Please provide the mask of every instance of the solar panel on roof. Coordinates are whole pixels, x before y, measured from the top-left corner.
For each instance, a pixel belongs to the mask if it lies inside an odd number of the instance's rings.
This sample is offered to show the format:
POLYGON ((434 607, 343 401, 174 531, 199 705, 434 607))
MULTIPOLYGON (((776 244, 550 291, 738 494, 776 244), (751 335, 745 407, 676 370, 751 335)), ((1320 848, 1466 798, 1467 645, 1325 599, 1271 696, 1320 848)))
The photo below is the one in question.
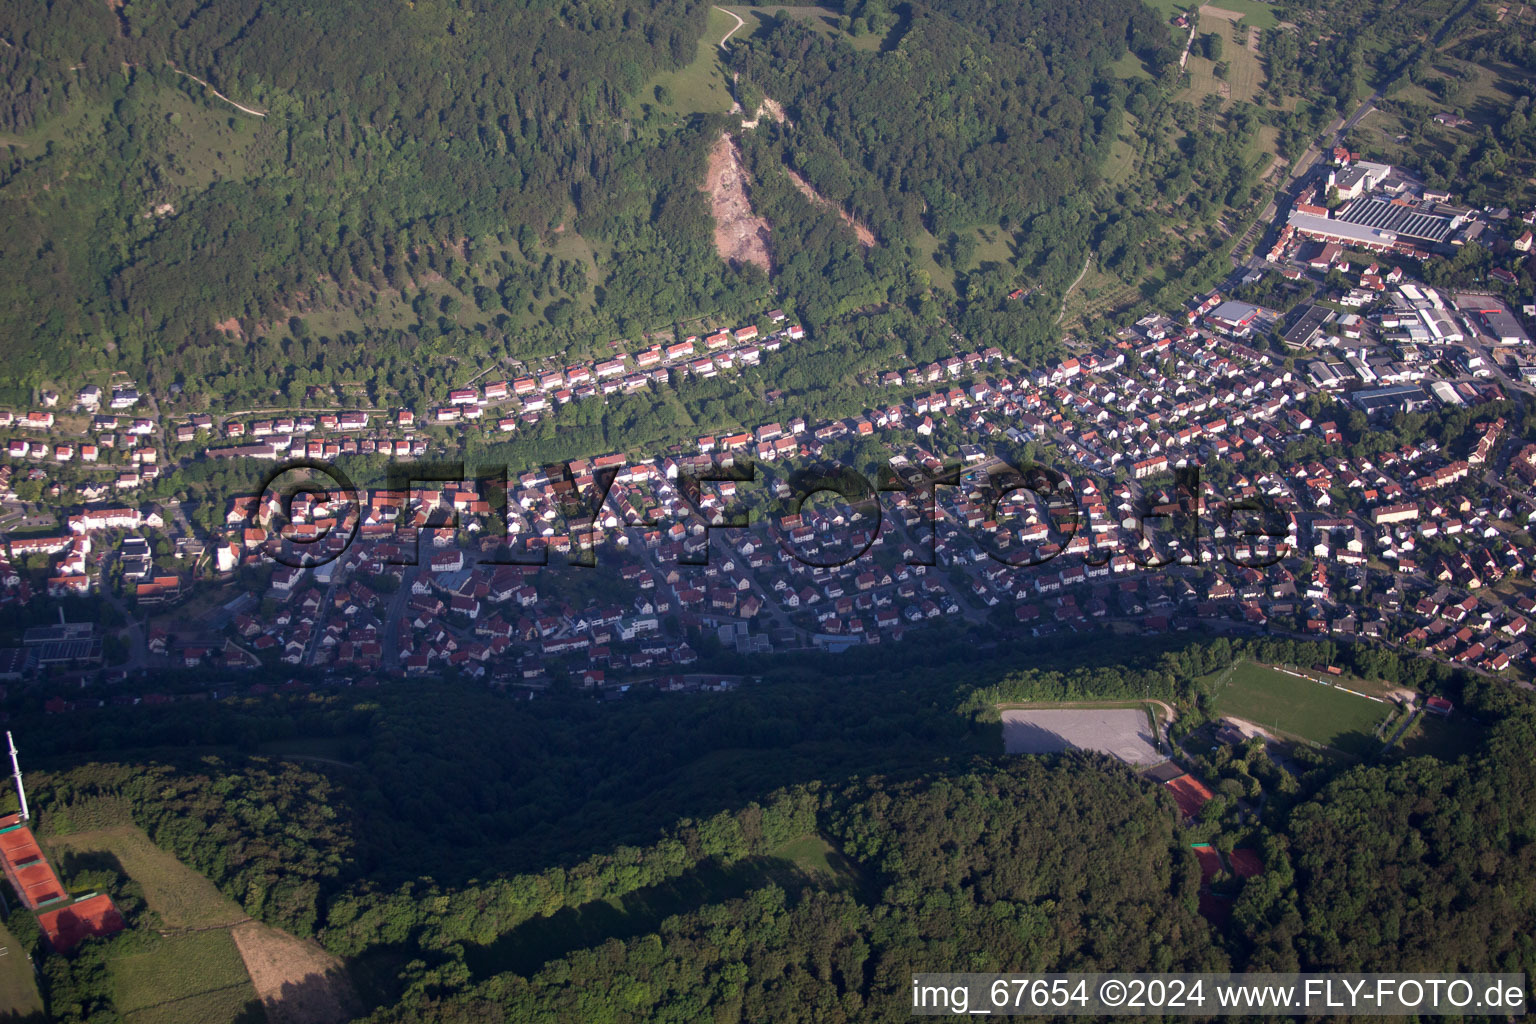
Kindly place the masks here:
POLYGON ((1393 202, 1370 198, 1360 198, 1352 201, 1339 210, 1336 220, 1392 232, 1399 235, 1421 240, 1440 242, 1448 238, 1453 228, 1453 219, 1438 215, 1425 213, 1393 202))

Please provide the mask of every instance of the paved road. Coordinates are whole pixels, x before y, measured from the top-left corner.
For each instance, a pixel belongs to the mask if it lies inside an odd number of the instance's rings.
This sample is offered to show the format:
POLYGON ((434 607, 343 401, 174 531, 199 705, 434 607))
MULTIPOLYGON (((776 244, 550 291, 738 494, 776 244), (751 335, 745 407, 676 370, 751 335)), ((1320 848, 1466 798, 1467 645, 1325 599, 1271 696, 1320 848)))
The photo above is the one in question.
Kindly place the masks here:
MULTIPOLYGON (((127 660, 119 667, 125 671, 132 673, 145 669, 148 663, 148 653, 143 624, 132 609, 127 606, 120 594, 110 587, 103 586, 100 591, 109 604, 121 614, 126 624, 124 630, 127 635, 129 651, 127 660)), ((107 567, 105 562, 100 570, 105 575, 107 567)))
POLYGON ((1361 104, 1353 114, 1343 122, 1335 136, 1336 140, 1346 134, 1359 124, 1363 119, 1375 109, 1375 104, 1382 99, 1382 92, 1377 90, 1361 104))
POLYGON ((387 610, 383 614, 383 662, 386 671, 396 672, 401 669, 399 657, 399 631, 398 622, 403 613, 411 594, 411 590, 421 570, 417 567, 406 567, 400 586, 391 597, 387 610))
POLYGON ((1187 61, 1197 29, 1198 23, 1198 18, 1197 16, 1188 29, 1188 37, 1181 54, 1180 63, 1181 70, 1186 67, 1187 61))
POLYGON ((312 633, 300 664, 313 667, 317 655, 322 646, 321 641, 326 631, 325 627, 334 611, 334 594, 343 574, 338 565, 332 569, 332 575, 323 597, 321 606, 316 614, 312 633))

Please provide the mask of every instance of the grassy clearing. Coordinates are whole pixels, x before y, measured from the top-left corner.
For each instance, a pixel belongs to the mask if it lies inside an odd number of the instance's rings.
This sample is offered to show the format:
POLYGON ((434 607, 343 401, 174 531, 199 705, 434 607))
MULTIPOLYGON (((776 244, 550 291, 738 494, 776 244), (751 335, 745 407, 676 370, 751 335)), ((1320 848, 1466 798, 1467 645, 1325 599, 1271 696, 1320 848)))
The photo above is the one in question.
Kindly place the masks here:
MULTIPOLYGON (((1012 258, 1012 235, 997 226, 988 226, 972 230, 977 243, 974 255, 968 265, 958 269, 962 272, 975 269, 984 263, 993 262, 1007 264, 1012 258)), ((949 267, 941 267, 935 258, 935 253, 947 244, 947 239, 940 239, 923 230, 913 241, 913 247, 917 254, 919 267, 927 272, 932 285, 954 291, 957 270, 952 263, 949 267)))
POLYGON ((1179 97, 1198 106, 1206 96, 1215 95, 1226 101, 1230 96, 1230 90, 1227 82, 1216 77, 1214 73, 1215 62, 1191 53, 1187 61, 1186 70, 1188 77, 1188 87, 1179 97))
POLYGON ((1249 25, 1264 29, 1274 28, 1279 22, 1271 5, 1260 0, 1220 0, 1219 3, 1201 6, 1202 19, 1210 20, 1223 17, 1218 12, 1230 12, 1239 17, 1226 20, 1236 21, 1240 18, 1249 25))
POLYGON ((1159 13, 1166 19, 1170 20, 1178 14, 1194 9, 1198 5, 1192 0, 1146 0, 1147 5, 1159 13))
MULTIPOLYGON (((724 9, 742 18, 746 25, 733 35, 731 39, 759 33, 764 27, 781 15, 800 21, 818 34, 834 39, 842 34, 839 28, 840 12, 830 8, 810 5, 771 5, 765 6, 725 5, 724 9)), ((865 37, 861 36, 858 40, 850 38, 850 42, 858 45, 865 37)), ((879 43, 878 37, 870 36, 876 47, 879 43)))
POLYGON ((1270 173, 1275 172, 1277 162, 1280 167, 1284 167, 1284 160, 1278 156, 1279 129, 1270 125, 1262 125, 1258 130, 1249 150, 1250 159, 1256 159, 1261 153, 1271 156, 1270 173))
POLYGON ((1113 73, 1124 79, 1151 78, 1151 73, 1143 62, 1135 53, 1128 51, 1110 67, 1113 73))
POLYGON ((247 916, 241 908, 217 889, 212 882, 180 862, 174 855, 155 846, 141 829, 133 826, 116 827, 55 837, 47 839, 48 850, 66 876, 71 862, 85 865, 108 858, 115 860, 123 872, 142 886, 148 906, 159 915, 165 927, 189 929, 226 926, 242 920, 247 916))
POLYGON ((258 752, 280 758, 288 757, 302 759, 311 758, 344 761, 346 753, 344 740, 333 737, 296 737, 291 739, 267 741, 258 744, 258 752))
POLYGON ((1409 135, 1410 127, 1402 118, 1379 109, 1374 110, 1350 132, 1351 147, 1393 157, 1394 163, 1399 162, 1397 158, 1408 156, 1408 151, 1405 147, 1405 138, 1409 135))
POLYGON ((654 104, 657 110, 665 114, 684 115, 699 113, 726 113, 731 109, 733 101, 729 80, 719 59, 724 55, 718 43, 736 24, 736 20, 724 11, 713 7, 709 10, 706 31, 699 40, 696 58, 684 68, 658 75, 640 91, 636 101, 654 104), (656 87, 662 87, 671 95, 668 103, 656 101, 656 87))
POLYGON ((990 262, 1007 263, 1012 257, 1011 234, 996 227, 978 228, 976 232, 978 243, 975 257, 976 265, 990 262))
POLYGON ((0 1020, 21 1021, 34 1016, 41 1020, 44 1008, 37 986, 31 963, 10 932, 0 923, 0 947, 6 951, 0 958, 0 1020))
POLYGON ((952 268, 940 267, 933 255, 940 245, 940 240, 931 235, 926 230, 914 237, 912 244, 918 258, 918 268, 926 272, 933 287, 942 288, 952 293, 955 289, 955 274, 952 268))
POLYGON ((1388 714, 1391 707, 1333 687, 1301 679, 1274 669, 1246 662, 1231 671, 1226 684, 1215 694, 1218 713, 1248 720, 1261 728, 1332 748, 1357 757, 1368 757, 1380 749, 1381 742, 1374 734, 1375 728, 1388 714))
POLYGON ((242 1018, 255 1001, 255 992, 232 936, 225 930, 212 930, 163 939, 150 951, 111 960, 108 967, 112 979, 114 1004, 130 1024, 208 1024, 242 1018))
MULTIPOLYGON (((396 294, 391 294, 369 310, 341 307, 313 311, 303 314, 302 319, 311 335, 315 337, 338 337, 346 334, 359 332, 367 327, 404 329, 417 323, 417 318, 407 303, 401 302, 396 294)), ((267 333, 267 337, 279 337, 289 333, 286 321, 279 321, 267 333)))
MULTIPOLYGON (((593 242, 572 229, 568 227, 555 237, 548 251, 558 260, 568 260, 584 265, 587 281, 594 286, 600 286, 604 279, 599 252, 593 242)), ((572 298, 580 312, 590 312, 595 304, 595 288, 590 288, 579 296, 572 298)), ((571 223, 575 214, 574 208, 566 222, 571 223)))
POLYGON ((1186 69, 1189 75, 1189 87, 1183 98, 1198 105, 1206 95, 1217 95, 1226 103, 1237 101, 1252 101, 1261 92, 1265 79, 1259 56, 1245 46, 1233 42, 1224 25, 1218 22, 1217 30, 1224 35, 1222 61, 1228 65, 1226 78, 1218 78, 1215 73, 1216 62, 1191 54, 1186 69))
POLYGON ((1125 117, 1125 127, 1111 145, 1108 155, 1100 172, 1103 182, 1111 187, 1120 185, 1129 178, 1135 166, 1136 148, 1133 143, 1140 128, 1134 117, 1128 114, 1125 117))
POLYGON ((843 41, 856 50, 875 52, 895 41, 895 37, 905 29, 901 24, 893 25, 888 33, 873 33, 862 31, 856 34, 843 31, 840 26, 841 13, 834 9, 822 6, 800 5, 767 5, 763 6, 727 5, 725 9, 743 18, 745 26, 731 37, 733 41, 743 35, 752 35, 762 31, 763 27, 781 15, 799 21, 818 34, 830 39, 843 41))
POLYGON ((243 178, 247 172, 246 152, 263 130, 270 131, 264 123, 239 114, 215 100, 216 106, 202 103, 176 90, 162 90, 155 99, 159 114, 173 129, 167 152, 169 170, 168 179, 176 185, 199 190, 217 181, 243 178))
POLYGON ((820 835, 813 834, 789 841, 778 848, 771 856, 790 862, 801 875, 840 888, 853 888, 863 883, 857 866, 820 835))
POLYGON ((1432 105, 1463 109, 1466 117, 1480 125, 1487 124, 1496 126, 1506 117, 1509 108, 1521 94, 1524 73, 1514 68, 1508 68, 1503 71, 1495 67, 1442 56, 1437 62, 1436 70, 1454 72, 1457 77, 1452 79, 1449 101, 1442 101, 1433 96, 1426 99, 1432 105), (1462 75, 1470 76, 1469 80, 1461 80, 1462 75))
POLYGON ((1230 85, 1232 100, 1251 101, 1260 94, 1265 82, 1265 75, 1259 55, 1243 43, 1236 42, 1229 38, 1224 45, 1223 57, 1229 64, 1228 81, 1230 85))
MULTIPOLYGON (((265 128, 257 119, 245 117, 216 101, 209 105, 174 88, 159 88, 142 96, 150 118, 161 122, 170 130, 157 151, 165 182, 174 187, 198 191, 217 181, 242 179, 247 173, 246 152, 265 128), (231 116, 240 118, 239 127, 231 127, 231 116)), ((87 139, 99 133, 102 125, 114 114, 111 105, 75 103, 61 115, 48 119, 43 125, 18 134, 0 133, 0 147, 13 145, 30 152, 41 153, 51 143, 87 139)))
POLYGON ((17 134, 0 134, 0 145, 12 145, 31 150, 44 151, 50 142, 62 142, 75 135, 99 133, 104 122, 112 113, 112 104, 71 103, 67 110, 58 116, 47 119, 43 124, 17 134))

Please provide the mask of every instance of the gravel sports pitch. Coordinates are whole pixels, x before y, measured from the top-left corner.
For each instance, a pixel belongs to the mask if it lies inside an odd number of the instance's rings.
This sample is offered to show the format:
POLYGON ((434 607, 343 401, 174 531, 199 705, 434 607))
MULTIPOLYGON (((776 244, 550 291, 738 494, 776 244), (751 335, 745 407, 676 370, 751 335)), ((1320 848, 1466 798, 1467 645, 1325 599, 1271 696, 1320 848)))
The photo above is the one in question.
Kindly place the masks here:
POLYGON ((1001 712, 1004 747, 1008 754, 1042 754, 1074 749, 1095 751, 1107 754, 1135 766, 1152 765, 1165 759, 1158 751, 1147 711, 1141 708, 1077 708, 1073 709, 1010 709, 1001 712))

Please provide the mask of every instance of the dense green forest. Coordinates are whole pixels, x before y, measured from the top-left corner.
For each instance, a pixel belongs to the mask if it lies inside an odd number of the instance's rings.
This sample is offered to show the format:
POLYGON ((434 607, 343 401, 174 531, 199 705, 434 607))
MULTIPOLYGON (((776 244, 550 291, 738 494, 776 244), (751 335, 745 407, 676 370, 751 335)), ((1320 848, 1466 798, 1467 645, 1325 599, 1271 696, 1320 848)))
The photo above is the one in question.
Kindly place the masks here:
MULTIPOLYGON (((771 125, 744 141, 760 174, 773 162, 799 170, 832 200, 874 223, 880 242, 863 252, 832 212, 765 180, 761 197, 777 246, 775 279, 723 264, 713 250, 707 204, 699 190, 708 145, 735 121, 719 113, 664 117, 644 101, 652 77, 693 61, 708 7, 686 0, 636 6, 623 0, 558 5, 431 0, 414 3, 146 0, 123 6, 64 0, 0 10, 0 212, 4 217, 0 321, 12 355, 0 377, 7 398, 112 367, 156 388, 189 384, 187 402, 303 403, 308 386, 362 385, 370 404, 414 403, 437 395, 470 361, 541 358, 705 314, 737 320, 790 300, 804 321, 891 357, 913 358, 941 314, 994 308, 1022 271, 1047 291, 1063 287, 1080 256, 1045 217, 1092 185, 1126 98, 1108 67, 1131 47, 1152 63, 1173 59, 1169 34, 1152 11, 1130 0, 1098 0, 1086 11, 1045 4, 859 8, 859 23, 891 25, 892 47, 870 52, 781 18, 733 50, 748 97, 767 88, 791 107, 797 126, 771 125), (968 295, 933 291, 915 245, 930 233, 944 242, 940 258, 978 274, 968 295), (1019 250, 1000 271, 971 266, 973 226, 993 225, 1019 250), (905 340, 859 322, 893 309, 906 316, 905 340)), ((1053 343, 1046 299, 982 329, 977 341, 1037 355, 1053 343)))
MULTIPOLYGON (((957 679, 951 650, 849 666, 831 688, 825 659, 809 659, 735 692, 596 704, 572 694, 526 705, 435 682, 279 699, 76 714, 67 733, 24 711, 9 724, 25 739, 43 832, 55 834, 131 820, 262 920, 317 939, 348 962, 378 1020, 888 1019, 907 1015, 902 1000, 912 970, 1530 969, 1532 817, 1527 803, 1536 715, 1526 697, 1444 666, 1361 647, 1287 641, 1106 643, 1101 639, 1048 649, 1021 647, 982 652, 957 679), (1215 801, 1201 823, 1181 827, 1165 789, 1098 755, 1001 756, 995 704, 1007 700, 1157 697, 1180 707, 1179 736, 1198 728, 1208 713, 1204 677, 1243 658, 1329 664, 1454 697, 1460 710, 1489 722, 1476 749, 1458 758, 1402 757, 1358 764, 1308 757, 1281 768, 1257 745, 1199 763, 1216 789, 1250 796, 1215 801), (1231 923, 1215 926, 1195 913, 1199 874, 1187 846, 1195 839, 1260 851, 1266 872, 1234 886, 1231 923), (280 756, 284 748, 323 751, 334 765, 280 756)), ((129 933, 44 962, 53 1006, 110 1007, 102 960, 138 938, 129 933)))
MULTIPOLYGON (((705 17, 702 3, 574 4, 247 2, 214 5, 149 0, 120 7, 74 0, 50 5, 13 5, 0 12, 0 35, 18 72, 5 78, 5 130, 18 132, 49 121, 62 137, 19 140, 0 169, 7 233, 7 322, 33 375, 63 370, 83 339, 110 346, 131 366, 161 359, 194 380, 230 353, 214 323, 235 317, 247 331, 303 301, 321 280, 343 289, 401 288, 407 260, 499 232, 528 248, 573 216, 596 228, 633 197, 619 185, 642 175, 653 198, 666 193, 669 160, 702 172, 697 152, 625 144, 625 104, 650 75, 690 58, 705 17), (194 73, 266 117, 237 112, 179 73, 194 73), (166 108, 168 93, 195 99, 188 110, 166 108), (73 137, 67 113, 94 125, 73 137), (165 202, 175 214, 143 216, 165 202)), ((665 231, 678 216, 663 202, 644 218, 665 231)), ((514 301, 528 276, 519 268, 503 282, 514 301)), ((585 286, 567 274, 562 286, 579 294, 585 286)), ((694 285, 707 289, 720 275, 704 273, 694 285)))
POLYGON ((734 52, 733 65, 783 105, 796 131, 794 165, 825 197, 848 208, 889 240, 925 228, 941 239, 955 229, 980 224, 1019 224, 1048 205, 1090 184, 1120 121, 1104 68, 1130 49, 1152 60, 1165 60, 1169 36, 1153 10, 1132 0, 1098 0, 1069 7, 1040 0, 1002 5, 961 0, 930 8, 914 3, 909 24, 892 53, 868 53, 833 42, 789 18, 780 18, 765 36, 734 52))
MULTIPOLYGON (((1198 106, 1183 93, 1175 42, 1162 15, 1133 0, 1064 4, 847 4, 848 31, 823 31, 794 16, 767 15, 720 56, 748 107, 768 96, 788 115, 736 133, 753 180, 752 203, 773 227, 774 278, 716 256, 702 182, 708 146, 740 121, 723 113, 666 114, 650 103, 652 79, 695 62, 709 6, 684 0, 642 6, 616 0, 557 5, 437 0, 410 3, 148 0, 117 7, 83 0, 0 9, 0 260, 0 324, 12 357, 0 371, 0 400, 25 403, 32 387, 73 388, 85 374, 119 368, 160 393, 180 382, 191 411, 361 401, 372 407, 419 406, 486 366, 605 352, 608 342, 710 315, 734 322, 783 304, 812 329, 815 347, 788 351, 729 394, 646 402, 662 421, 646 437, 739 424, 763 390, 777 386, 813 412, 845 415, 867 404, 867 372, 946 354, 948 328, 1036 363, 1057 350, 1062 294, 1090 258, 1123 285, 1112 307, 1115 322, 1209 286, 1225 274, 1234 226, 1263 206, 1270 145, 1293 157, 1369 84, 1414 76, 1429 57, 1411 44, 1456 13, 1451 4, 1285 4, 1302 29, 1265 31, 1263 96, 1198 106), (859 246, 839 212, 870 226, 876 244, 859 246), (819 190, 813 203, 790 184, 790 170, 819 190)), ((622 441, 648 414, 569 408, 571 435, 622 441)), ((1489 36, 1484 49, 1511 60, 1520 46, 1489 36)), ((1493 151, 1470 146, 1467 164, 1493 151)))
MULTIPOLYGON (((654 78, 696 63, 709 5, 681 0, 646 6, 615 0, 557 5, 440 0, 406 3, 149 0, 121 6, 64 0, 0 9, 0 259, 0 324, 12 357, 0 371, 0 400, 27 402, 30 387, 75 387, 83 374, 119 368, 159 392, 181 382, 190 410, 362 401, 372 407, 423 404, 488 364, 580 355, 706 314, 731 322, 785 304, 814 331, 815 349, 788 351, 729 394, 649 400, 650 414, 569 408, 571 434, 608 448, 639 426, 648 439, 739 424, 763 390, 777 386, 811 411, 844 415, 867 404, 867 372, 941 354, 951 324, 974 346, 995 345, 1035 363, 1057 350, 1062 294, 1090 259, 1118 283, 1094 309, 1118 323, 1214 284, 1229 269, 1223 250, 1264 203, 1271 150, 1292 158, 1374 85, 1449 88, 1424 40, 1443 26, 1471 32, 1477 60, 1519 63, 1530 40, 1495 31, 1472 5, 1433 0, 1408 5, 1295 0, 1277 6, 1289 26, 1264 30, 1262 90, 1248 99, 1193 101, 1165 17, 1134 0, 1095 0, 1090 4, 844 4, 837 31, 788 15, 766 15, 720 56, 747 107, 773 97, 788 115, 736 133, 753 179, 752 202, 773 227, 774 275, 725 265, 715 254, 701 182, 708 146, 739 121, 723 113, 666 114, 649 102, 654 78), (877 243, 858 246, 839 211, 871 227, 877 243), (814 204, 789 184, 791 170, 826 200, 814 204)), ((1527 148, 1521 108, 1492 134, 1431 160, 1433 175, 1486 182, 1527 148)), ((1222 38, 1205 31, 1202 54, 1222 38)))

